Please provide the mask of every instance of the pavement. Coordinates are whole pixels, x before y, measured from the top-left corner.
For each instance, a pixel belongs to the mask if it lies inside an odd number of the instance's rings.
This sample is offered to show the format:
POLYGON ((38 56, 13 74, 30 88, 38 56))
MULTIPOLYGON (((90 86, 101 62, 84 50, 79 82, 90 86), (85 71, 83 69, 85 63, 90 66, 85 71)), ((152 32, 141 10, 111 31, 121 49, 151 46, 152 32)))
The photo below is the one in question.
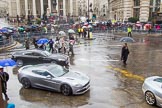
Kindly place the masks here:
POLYGON ((6 46, 0 48, 0 52, 8 51, 9 50, 23 46, 22 45, 22 44, 16 41, 14 41, 13 44, 6 46))

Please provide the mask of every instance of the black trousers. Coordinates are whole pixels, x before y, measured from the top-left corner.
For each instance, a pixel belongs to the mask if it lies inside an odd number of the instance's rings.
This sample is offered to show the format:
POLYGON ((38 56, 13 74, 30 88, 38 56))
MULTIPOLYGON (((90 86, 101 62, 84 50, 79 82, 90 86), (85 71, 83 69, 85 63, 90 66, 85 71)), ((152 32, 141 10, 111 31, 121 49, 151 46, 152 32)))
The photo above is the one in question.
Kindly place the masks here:
POLYGON ((132 37, 132 33, 130 32, 128 32, 128 37, 132 37))

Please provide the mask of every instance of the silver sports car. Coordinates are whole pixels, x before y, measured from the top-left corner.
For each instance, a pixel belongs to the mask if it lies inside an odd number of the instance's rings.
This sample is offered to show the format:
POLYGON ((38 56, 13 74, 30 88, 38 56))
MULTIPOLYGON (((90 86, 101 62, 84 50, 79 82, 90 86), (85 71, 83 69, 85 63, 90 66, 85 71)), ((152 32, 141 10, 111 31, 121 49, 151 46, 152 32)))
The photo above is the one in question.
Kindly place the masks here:
POLYGON ((45 63, 47 64, 29 65, 25 66, 20 68, 18 71, 18 79, 21 84, 22 84, 24 88, 28 88, 32 87, 36 88, 49 90, 56 91, 60 92, 65 95, 70 95, 74 94, 75 95, 84 93, 90 89, 90 78, 86 75, 80 72, 77 72, 69 70, 59 65, 55 64, 49 64, 45 63))
POLYGON ((146 78, 143 84, 142 88, 144 95, 145 93, 145 98, 146 102, 150 105, 157 105, 161 107, 162 107, 162 77, 157 76, 154 76, 146 78))

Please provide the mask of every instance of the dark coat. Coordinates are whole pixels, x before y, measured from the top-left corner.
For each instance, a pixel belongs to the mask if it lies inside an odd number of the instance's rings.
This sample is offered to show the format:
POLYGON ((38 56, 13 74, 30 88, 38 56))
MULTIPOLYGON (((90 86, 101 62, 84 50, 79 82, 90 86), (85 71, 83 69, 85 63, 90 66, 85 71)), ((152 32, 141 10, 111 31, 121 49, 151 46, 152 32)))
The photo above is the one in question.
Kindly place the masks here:
POLYGON ((126 60, 129 54, 129 50, 128 47, 124 46, 122 48, 121 56, 121 60, 126 60))

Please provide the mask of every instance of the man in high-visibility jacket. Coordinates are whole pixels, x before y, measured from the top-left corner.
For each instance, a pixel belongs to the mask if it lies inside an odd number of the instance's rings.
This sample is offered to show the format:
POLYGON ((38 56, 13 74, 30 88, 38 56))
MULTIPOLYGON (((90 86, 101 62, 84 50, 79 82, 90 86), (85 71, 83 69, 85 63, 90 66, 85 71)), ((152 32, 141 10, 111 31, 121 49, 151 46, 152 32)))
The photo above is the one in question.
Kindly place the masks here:
POLYGON ((80 29, 80 30, 82 38, 84 37, 83 30, 83 28, 80 29))
POLYGON ((127 27, 128 37, 132 37, 132 30, 130 26, 128 28, 127 27))
POLYGON ((79 37, 80 39, 81 32, 81 28, 79 26, 78 31, 79 37))

